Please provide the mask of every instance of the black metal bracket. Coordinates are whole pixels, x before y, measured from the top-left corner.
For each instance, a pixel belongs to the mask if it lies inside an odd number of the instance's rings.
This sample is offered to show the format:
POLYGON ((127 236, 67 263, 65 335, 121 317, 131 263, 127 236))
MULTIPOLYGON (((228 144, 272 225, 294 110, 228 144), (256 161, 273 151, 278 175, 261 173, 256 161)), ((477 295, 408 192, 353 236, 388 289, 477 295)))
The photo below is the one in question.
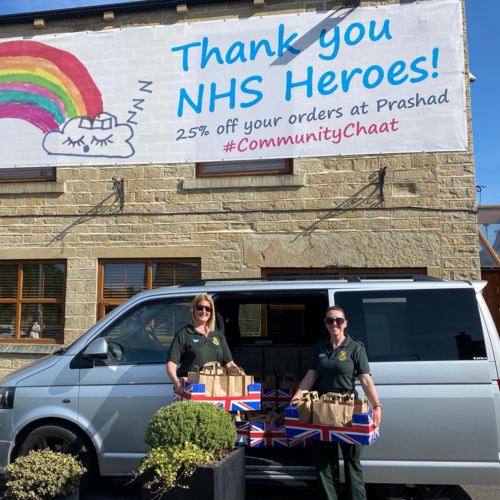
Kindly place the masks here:
POLYGON ((122 213, 124 209, 124 180, 123 178, 119 180, 112 178, 113 184, 113 190, 115 190, 119 200, 119 204, 120 210, 122 213))
POLYGON ((478 185, 476 185, 476 192, 479 193, 479 205, 481 205, 482 194, 482 190, 488 186, 478 185))
POLYGON ((381 167, 378 173, 379 184, 380 196, 380 201, 382 204, 385 200, 384 195, 384 189, 385 179, 387 168, 388 167, 381 167))

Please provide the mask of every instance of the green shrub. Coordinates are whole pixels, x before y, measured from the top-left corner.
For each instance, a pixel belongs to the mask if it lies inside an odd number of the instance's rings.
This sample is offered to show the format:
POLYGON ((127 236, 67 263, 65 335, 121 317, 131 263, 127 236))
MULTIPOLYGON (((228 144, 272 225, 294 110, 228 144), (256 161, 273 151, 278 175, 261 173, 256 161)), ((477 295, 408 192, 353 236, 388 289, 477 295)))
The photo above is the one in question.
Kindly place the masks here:
POLYGON ((81 478, 86 470, 76 458, 71 455, 57 453, 46 449, 38 451, 32 451, 26 456, 21 456, 5 468, 6 483, 7 487, 5 498, 16 500, 49 500, 59 496, 65 496, 74 492, 78 486, 81 478))
POLYGON ((229 413, 208 403, 190 402, 181 402, 159 409, 149 422, 145 436, 145 442, 154 449, 159 448, 164 450, 184 445, 188 443, 194 443, 201 449, 209 453, 218 461, 221 451, 234 449, 236 438, 236 429, 229 413))
POLYGON ((156 497, 160 496, 176 486, 183 487, 182 480, 191 476, 195 471, 197 466, 210 465, 213 461, 209 453, 190 443, 184 445, 165 450, 158 448, 151 450, 144 459, 139 470, 139 474, 143 474, 151 469, 155 471, 155 476, 153 480, 143 486, 150 489, 157 484, 156 497))
POLYGON ((150 421, 146 430, 145 441, 152 449, 146 456, 136 476, 143 474, 148 470, 153 470, 156 474, 154 479, 145 485, 148 489, 156 485, 156 493, 158 497, 176 486, 183 487, 183 480, 191 476, 194 472, 197 466, 213 464, 226 456, 234 449, 236 438, 236 429, 229 413, 208 403, 188 402, 178 402, 157 411, 150 421))

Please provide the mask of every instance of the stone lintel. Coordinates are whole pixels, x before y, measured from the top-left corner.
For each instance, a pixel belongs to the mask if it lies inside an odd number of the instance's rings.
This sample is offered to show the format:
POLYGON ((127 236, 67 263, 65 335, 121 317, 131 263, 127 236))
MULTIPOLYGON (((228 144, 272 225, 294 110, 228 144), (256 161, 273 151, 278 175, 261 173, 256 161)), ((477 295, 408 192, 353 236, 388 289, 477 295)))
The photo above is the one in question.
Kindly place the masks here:
POLYGON ((8 195, 9 194, 45 194, 58 193, 62 194, 65 193, 65 182, 28 182, 24 183, 16 183, 0 184, 0 194, 8 195))
POLYGON ((271 176, 246 176, 224 177, 203 178, 195 179, 187 179, 183 180, 183 190, 214 189, 240 188, 247 187, 279 187, 301 187, 305 185, 305 175, 283 175, 271 176))
POLYGON ((127 247, 123 248, 115 247, 91 248, 91 257, 96 258, 118 259, 127 258, 187 258, 206 257, 209 253, 209 247, 205 246, 178 246, 174 247, 163 247, 159 248, 141 247, 127 247))
POLYGON ((75 249, 67 248, 38 248, 35 247, 31 248, 24 248, 22 249, 18 248, 0 249, 0 260, 46 260, 67 259, 75 256, 75 249))

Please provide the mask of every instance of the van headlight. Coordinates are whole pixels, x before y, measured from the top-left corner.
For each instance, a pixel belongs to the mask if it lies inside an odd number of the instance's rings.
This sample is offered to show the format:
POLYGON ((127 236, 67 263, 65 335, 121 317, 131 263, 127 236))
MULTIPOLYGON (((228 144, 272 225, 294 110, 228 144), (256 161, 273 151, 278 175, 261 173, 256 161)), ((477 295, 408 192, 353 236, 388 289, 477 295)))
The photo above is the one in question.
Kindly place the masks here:
POLYGON ((0 409, 13 409, 15 391, 15 387, 0 387, 0 409))

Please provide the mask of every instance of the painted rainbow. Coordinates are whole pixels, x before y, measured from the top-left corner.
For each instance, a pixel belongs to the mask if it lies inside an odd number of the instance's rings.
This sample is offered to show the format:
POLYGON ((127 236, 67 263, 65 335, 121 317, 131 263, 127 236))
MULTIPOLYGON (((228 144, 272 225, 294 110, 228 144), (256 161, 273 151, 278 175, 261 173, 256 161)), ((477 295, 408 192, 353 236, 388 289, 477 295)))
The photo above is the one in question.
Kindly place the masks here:
POLYGON ((102 96, 85 66, 74 56, 68 52, 35 41, 11 41, 0 43, 0 119, 5 118, 22 119, 36 126, 45 133, 59 128, 67 119, 82 116, 92 119, 103 111, 102 96))

